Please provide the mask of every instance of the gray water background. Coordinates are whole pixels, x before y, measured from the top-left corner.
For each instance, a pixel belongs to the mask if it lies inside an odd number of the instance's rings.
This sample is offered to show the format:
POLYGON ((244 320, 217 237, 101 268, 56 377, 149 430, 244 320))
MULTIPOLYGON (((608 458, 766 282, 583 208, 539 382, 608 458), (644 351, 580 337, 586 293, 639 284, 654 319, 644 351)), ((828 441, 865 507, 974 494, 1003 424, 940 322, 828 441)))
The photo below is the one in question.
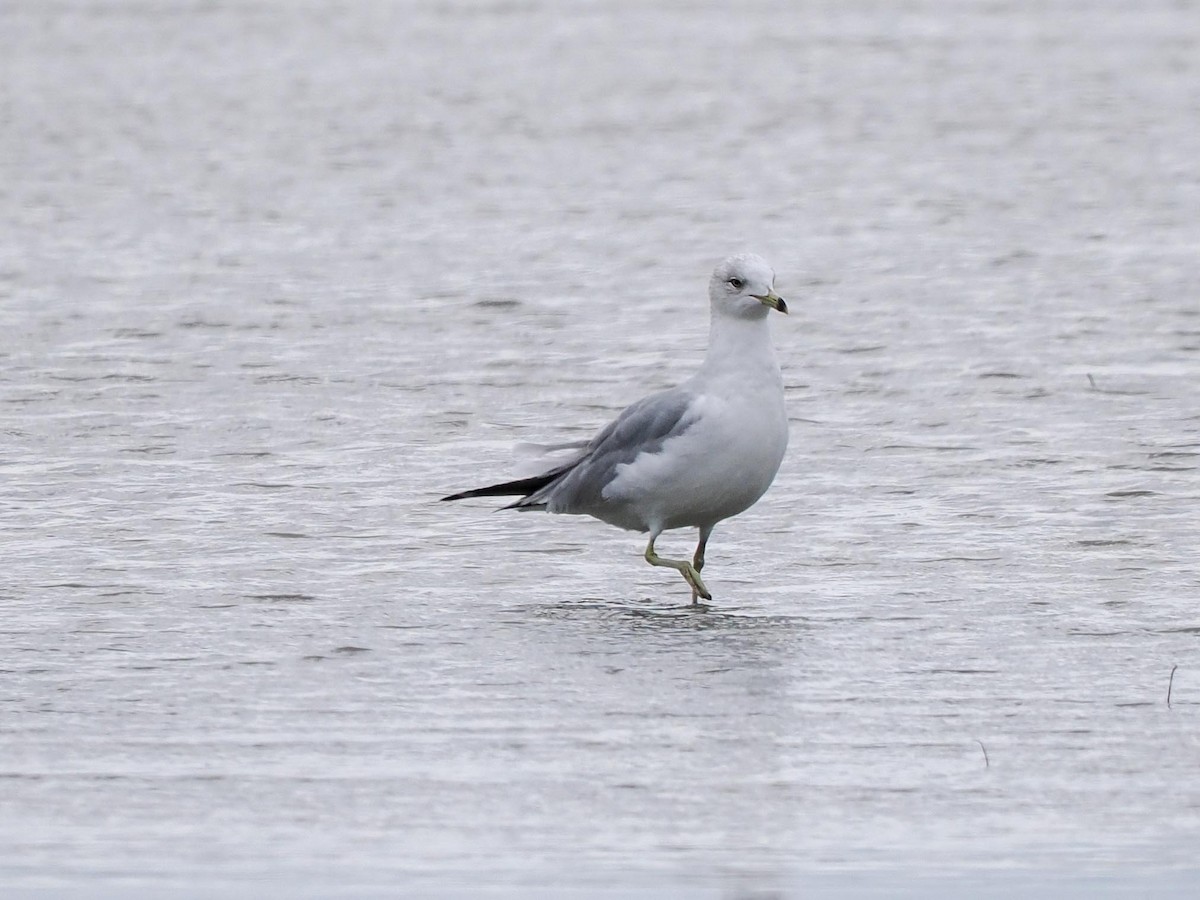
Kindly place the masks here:
MULTIPOLYGON (((808 890, 979 895, 991 890, 1195 892, 1200 841, 1200 485, 1200 10, 1191 2, 769 2, 159 3, 8 0, 0 10, 0 884, 8 894, 279 894, 611 891, 652 896, 781 896, 808 890), (794 313, 774 322, 792 420, 792 447, 774 487, 754 509, 717 529, 705 575, 716 601, 694 612, 681 579, 643 564, 640 537, 577 518, 491 513, 491 503, 437 504, 440 494, 508 476, 513 443, 584 438, 632 399, 685 377, 704 352, 707 272, 721 256, 746 248, 768 257, 794 313)), ((687 553, 693 536, 678 533, 659 548, 687 553)))

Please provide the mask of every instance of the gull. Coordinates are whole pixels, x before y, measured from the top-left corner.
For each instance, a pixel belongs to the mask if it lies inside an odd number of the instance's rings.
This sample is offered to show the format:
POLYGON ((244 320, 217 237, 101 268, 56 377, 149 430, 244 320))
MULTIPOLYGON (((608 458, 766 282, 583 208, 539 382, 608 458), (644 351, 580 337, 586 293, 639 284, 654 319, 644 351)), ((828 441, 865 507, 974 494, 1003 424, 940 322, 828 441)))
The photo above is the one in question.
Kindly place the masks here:
POLYGON ((774 290, 774 271, 760 256, 742 253, 717 264, 709 282, 710 334, 706 357, 696 373, 676 387, 646 396, 625 409, 589 441, 541 449, 570 453, 569 458, 535 476, 460 492, 441 499, 449 501, 480 497, 515 496, 521 498, 502 509, 588 515, 620 528, 650 534, 643 558, 651 565, 677 569, 691 588, 693 604, 713 597, 701 578, 707 544, 716 524, 748 509, 766 492, 780 467, 788 441, 788 425, 781 372, 774 353, 767 317, 772 309, 787 314, 787 303, 774 290), (655 542, 665 530, 696 527, 699 540, 692 560, 663 558, 655 552, 655 542))

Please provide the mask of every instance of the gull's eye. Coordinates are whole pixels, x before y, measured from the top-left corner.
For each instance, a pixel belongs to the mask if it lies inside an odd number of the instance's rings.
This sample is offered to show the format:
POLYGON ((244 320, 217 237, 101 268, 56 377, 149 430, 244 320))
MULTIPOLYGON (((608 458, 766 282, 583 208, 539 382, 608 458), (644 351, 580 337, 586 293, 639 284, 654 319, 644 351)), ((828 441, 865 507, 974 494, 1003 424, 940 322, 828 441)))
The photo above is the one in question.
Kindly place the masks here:
POLYGON ((736 290, 741 290, 744 286, 744 281, 739 278, 735 277, 728 280, 729 285, 736 290))

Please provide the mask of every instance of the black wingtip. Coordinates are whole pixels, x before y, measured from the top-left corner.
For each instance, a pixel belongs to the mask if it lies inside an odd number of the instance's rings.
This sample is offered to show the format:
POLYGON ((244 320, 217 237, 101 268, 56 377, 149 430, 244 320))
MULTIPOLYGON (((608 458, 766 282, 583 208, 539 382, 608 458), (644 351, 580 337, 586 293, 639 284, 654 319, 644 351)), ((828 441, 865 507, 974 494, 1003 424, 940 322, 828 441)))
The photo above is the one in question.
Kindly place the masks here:
MULTIPOLYGON (((525 499, 558 479, 577 465, 579 461, 574 461, 539 475, 455 493, 441 498, 443 502, 482 497, 518 496, 525 499)), ((544 503, 533 503, 527 504, 522 499, 504 508, 535 509, 544 508, 544 503)))
POLYGON ((497 496, 498 494, 493 493, 491 488, 484 488, 482 489, 468 490, 441 497, 439 502, 454 501, 484 496, 497 496))
POLYGON ((564 469, 560 469, 541 475, 464 491, 441 498, 442 501, 453 501, 472 498, 487 497, 517 496, 524 497, 533 493, 551 482, 561 475, 564 469))

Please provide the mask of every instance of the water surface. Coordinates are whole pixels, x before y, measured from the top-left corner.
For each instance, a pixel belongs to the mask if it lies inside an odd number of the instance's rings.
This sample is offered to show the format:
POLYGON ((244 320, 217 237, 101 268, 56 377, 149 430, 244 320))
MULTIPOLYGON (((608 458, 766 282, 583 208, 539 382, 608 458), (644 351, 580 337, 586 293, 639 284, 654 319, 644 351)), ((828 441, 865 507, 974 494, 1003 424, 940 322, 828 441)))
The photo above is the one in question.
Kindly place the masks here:
MULTIPOLYGON (((1200 24, 1187 4, 754 3, 749 5, 509 4, 16 2, 0 9, 0 310, 1 511, 0 524, 0 880, 9 894, 456 894, 734 897, 829 894, 1194 893, 1200 824, 1198 615, 1200 122, 1200 24), (717 259, 746 248, 772 259, 793 314, 774 322, 793 420, 790 456, 767 498, 715 534, 705 575, 716 602, 694 611, 684 582, 641 561, 641 540, 593 522, 436 503, 439 495, 508 475, 512 443, 584 438, 630 400, 686 377, 704 350, 706 274, 717 259)), ((692 535, 677 534, 661 548, 687 553, 692 535)))

